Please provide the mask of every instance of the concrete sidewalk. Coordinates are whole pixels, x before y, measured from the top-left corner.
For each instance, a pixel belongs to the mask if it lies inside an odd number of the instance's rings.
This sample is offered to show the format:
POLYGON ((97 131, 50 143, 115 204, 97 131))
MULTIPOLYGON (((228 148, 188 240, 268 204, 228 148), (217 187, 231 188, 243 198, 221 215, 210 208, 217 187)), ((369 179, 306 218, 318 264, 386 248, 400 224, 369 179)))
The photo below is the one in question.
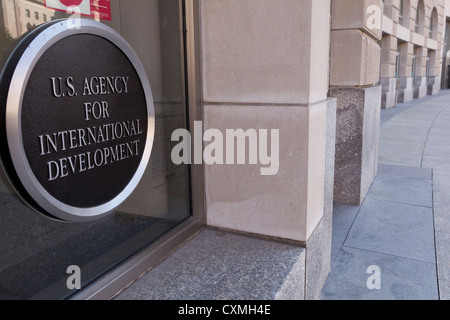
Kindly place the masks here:
POLYGON ((381 122, 379 158, 379 172, 366 198, 361 206, 352 206, 335 203, 333 218, 332 269, 322 293, 322 299, 394 300, 450 300, 450 90, 445 90, 438 95, 417 100, 400 105, 396 108, 382 111, 381 122), (379 266, 381 289, 369 289, 367 285, 368 279, 372 280, 373 271, 367 269, 372 266, 379 266))

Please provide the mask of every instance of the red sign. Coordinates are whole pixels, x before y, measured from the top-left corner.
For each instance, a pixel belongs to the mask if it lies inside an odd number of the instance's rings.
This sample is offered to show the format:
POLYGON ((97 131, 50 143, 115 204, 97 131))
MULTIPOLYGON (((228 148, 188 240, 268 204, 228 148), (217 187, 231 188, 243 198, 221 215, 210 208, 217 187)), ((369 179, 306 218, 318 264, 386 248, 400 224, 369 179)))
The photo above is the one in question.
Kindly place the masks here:
POLYGON ((52 9, 72 14, 78 14, 91 17, 97 20, 104 20, 111 21, 111 5, 110 0, 45 0, 45 6, 52 9))
POLYGON ((62 4, 68 7, 71 6, 78 6, 84 1, 82 0, 59 0, 62 4))
POLYGON ((110 0, 90 0, 91 4, 91 16, 101 18, 99 19, 103 20, 111 21, 111 5, 110 0))

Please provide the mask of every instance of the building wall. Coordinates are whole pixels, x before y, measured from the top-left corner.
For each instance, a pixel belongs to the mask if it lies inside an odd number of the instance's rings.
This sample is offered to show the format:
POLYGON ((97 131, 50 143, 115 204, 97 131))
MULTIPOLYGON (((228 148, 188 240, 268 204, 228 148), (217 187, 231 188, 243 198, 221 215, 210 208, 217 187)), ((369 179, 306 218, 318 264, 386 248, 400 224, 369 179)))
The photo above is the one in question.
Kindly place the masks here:
POLYGON ((445 7, 444 30, 444 35, 443 33, 444 39, 442 57, 442 65, 441 86, 442 89, 446 89, 450 88, 450 55, 448 54, 450 47, 450 0, 445 0, 445 7))
POLYGON ((385 0, 384 4, 382 49, 380 83, 383 87, 382 100, 382 108, 389 108, 394 106, 398 103, 405 102, 418 98, 438 93, 441 85, 442 55, 442 42, 444 34, 445 8, 445 0, 385 0), (403 8, 400 7, 403 2, 403 8))

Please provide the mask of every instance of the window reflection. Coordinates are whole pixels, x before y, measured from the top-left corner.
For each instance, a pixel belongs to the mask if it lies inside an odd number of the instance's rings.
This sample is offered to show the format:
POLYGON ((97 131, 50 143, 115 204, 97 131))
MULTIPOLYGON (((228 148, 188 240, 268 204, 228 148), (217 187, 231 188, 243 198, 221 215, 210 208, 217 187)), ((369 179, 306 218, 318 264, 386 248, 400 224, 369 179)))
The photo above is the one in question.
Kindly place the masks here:
POLYGON ((12 38, 18 38, 34 27, 47 21, 48 16, 50 20, 61 17, 64 15, 58 15, 55 10, 44 6, 44 0, 17 0, 13 1, 9 0, 2 0, 1 11, 2 9, 3 28, 7 30, 12 38))

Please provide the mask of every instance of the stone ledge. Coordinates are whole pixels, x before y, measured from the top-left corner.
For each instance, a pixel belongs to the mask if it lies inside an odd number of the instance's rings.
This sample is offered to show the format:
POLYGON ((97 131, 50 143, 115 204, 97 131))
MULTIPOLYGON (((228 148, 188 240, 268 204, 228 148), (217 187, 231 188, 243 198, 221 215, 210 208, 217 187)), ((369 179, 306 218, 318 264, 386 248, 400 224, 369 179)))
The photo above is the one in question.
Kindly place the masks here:
POLYGON ((305 296, 304 292, 305 284, 305 248, 269 240, 211 229, 205 229, 162 262, 116 296, 115 300, 303 300, 305 296))

